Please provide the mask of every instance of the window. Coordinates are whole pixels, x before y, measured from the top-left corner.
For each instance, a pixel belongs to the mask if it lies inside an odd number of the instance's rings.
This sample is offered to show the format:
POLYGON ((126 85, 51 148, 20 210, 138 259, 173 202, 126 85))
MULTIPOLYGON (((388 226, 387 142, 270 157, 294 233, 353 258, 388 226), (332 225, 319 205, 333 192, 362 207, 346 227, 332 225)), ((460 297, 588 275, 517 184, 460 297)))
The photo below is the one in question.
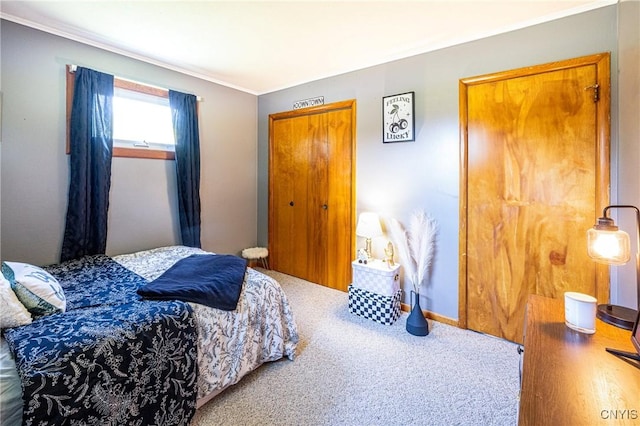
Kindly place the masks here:
MULTIPOLYGON (((113 118, 114 143, 113 150, 113 157, 123 157, 164 159, 171 160, 175 158, 175 145, 171 112, 169 104, 168 90, 129 81, 114 77, 113 118)), ((68 68, 67 73, 67 153, 69 153, 69 134, 71 111, 73 101, 74 77, 73 73, 68 68)))
POLYGON ((169 99, 116 86, 114 90, 113 105, 113 129, 114 147, 127 148, 146 148, 167 151, 175 151, 175 143, 173 131, 169 99))

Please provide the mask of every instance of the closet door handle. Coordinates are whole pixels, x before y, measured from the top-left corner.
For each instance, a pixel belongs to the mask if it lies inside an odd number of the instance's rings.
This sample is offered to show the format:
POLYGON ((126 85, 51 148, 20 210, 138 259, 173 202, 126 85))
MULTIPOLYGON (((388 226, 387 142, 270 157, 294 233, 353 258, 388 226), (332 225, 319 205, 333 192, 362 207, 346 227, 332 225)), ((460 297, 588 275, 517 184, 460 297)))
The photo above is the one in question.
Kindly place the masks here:
POLYGON ((323 204, 322 207, 322 209, 326 210, 328 209, 328 205, 327 204, 323 204))
POLYGON ((290 201, 289 205, 292 206, 294 206, 294 201, 290 201))

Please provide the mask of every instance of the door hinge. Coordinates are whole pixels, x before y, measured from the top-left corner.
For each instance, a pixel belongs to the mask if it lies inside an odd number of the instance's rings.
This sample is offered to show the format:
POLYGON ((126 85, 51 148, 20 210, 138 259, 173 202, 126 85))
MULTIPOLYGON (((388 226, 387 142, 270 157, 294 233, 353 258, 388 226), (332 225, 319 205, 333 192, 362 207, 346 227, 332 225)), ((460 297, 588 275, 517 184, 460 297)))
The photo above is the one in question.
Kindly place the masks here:
POLYGON ((593 89, 593 99, 594 103, 599 101, 599 86, 596 82, 596 84, 585 87, 585 90, 593 89))

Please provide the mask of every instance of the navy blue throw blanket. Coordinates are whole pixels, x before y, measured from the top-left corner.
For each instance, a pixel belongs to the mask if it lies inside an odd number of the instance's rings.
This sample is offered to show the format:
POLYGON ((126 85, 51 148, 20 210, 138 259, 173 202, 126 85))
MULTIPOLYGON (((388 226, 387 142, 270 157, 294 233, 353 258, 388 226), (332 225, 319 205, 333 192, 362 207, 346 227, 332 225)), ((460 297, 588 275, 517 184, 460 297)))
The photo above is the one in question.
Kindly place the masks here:
POLYGON ((138 289, 138 294, 148 299, 165 300, 178 300, 196 303, 227 311, 235 310, 241 292, 247 265, 244 259, 231 255, 194 254, 178 261, 157 279, 138 289))

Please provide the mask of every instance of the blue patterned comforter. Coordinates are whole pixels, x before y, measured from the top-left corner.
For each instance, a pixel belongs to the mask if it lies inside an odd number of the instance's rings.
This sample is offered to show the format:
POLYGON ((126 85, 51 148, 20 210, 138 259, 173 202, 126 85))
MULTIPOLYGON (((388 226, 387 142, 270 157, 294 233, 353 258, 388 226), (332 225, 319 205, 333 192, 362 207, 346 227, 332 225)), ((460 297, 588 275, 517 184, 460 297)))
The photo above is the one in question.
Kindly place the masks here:
POLYGON ((67 301, 67 312, 39 318, 29 325, 5 330, 5 337, 15 357, 17 368, 23 384, 24 398, 23 425, 55 424, 146 425, 188 425, 195 412, 197 389, 197 333, 193 312, 189 304, 177 301, 143 301, 135 292, 146 280, 106 256, 92 256, 45 268, 61 282, 67 301))

